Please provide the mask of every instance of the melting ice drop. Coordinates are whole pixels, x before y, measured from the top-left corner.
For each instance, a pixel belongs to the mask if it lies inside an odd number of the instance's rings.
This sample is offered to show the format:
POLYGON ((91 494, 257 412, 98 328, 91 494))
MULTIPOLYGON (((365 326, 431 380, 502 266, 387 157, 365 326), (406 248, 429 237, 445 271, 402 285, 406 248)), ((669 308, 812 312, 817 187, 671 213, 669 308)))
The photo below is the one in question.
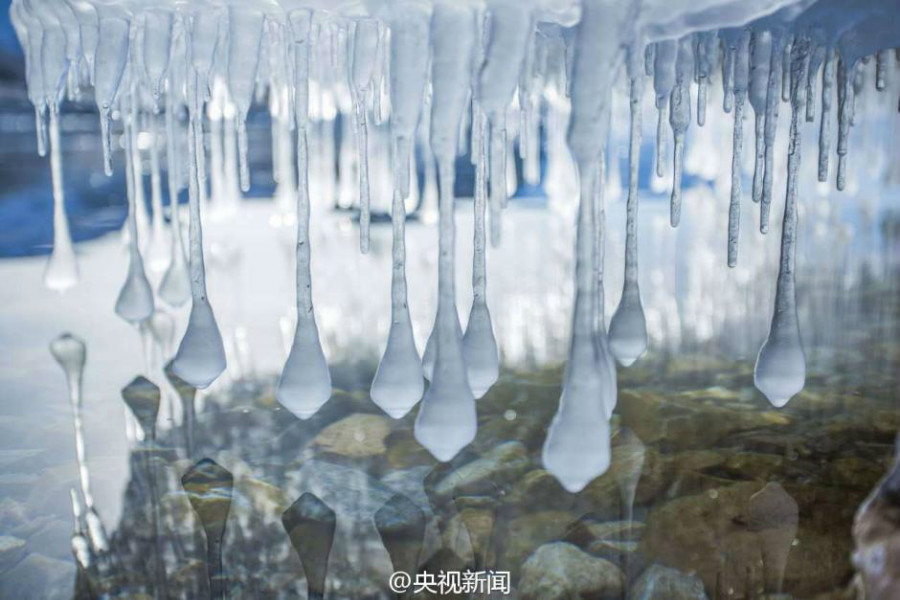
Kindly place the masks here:
POLYGON ((143 432, 145 439, 156 439, 156 423, 159 410, 161 393, 158 386, 141 375, 132 380, 121 392, 122 397, 137 420, 143 432))

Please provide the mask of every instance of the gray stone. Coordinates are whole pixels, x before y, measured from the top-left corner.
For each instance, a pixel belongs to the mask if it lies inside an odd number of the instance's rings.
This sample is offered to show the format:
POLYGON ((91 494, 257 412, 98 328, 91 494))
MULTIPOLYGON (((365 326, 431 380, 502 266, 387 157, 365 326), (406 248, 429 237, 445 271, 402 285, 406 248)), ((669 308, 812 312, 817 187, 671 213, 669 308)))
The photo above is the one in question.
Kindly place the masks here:
POLYGON ((624 578, 620 570, 612 563, 603 559, 594 557, 565 542, 558 542, 542 546, 524 563, 518 587, 521 600, 586 600, 595 598, 620 597, 624 586, 624 578))
POLYGON ((436 498, 443 500, 457 496, 477 494, 488 488, 492 489, 510 482, 517 478, 528 469, 529 460, 525 446, 519 442, 512 441, 497 445, 484 455, 450 472, 435 484, 433 492, 436 498))

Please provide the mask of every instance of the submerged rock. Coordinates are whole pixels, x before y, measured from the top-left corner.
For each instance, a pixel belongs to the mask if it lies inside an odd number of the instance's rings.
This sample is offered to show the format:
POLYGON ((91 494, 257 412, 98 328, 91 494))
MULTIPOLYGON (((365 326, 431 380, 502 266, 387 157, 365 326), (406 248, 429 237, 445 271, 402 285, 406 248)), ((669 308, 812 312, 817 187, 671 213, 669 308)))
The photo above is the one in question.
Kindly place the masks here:
MULTIPOLYGON (((707 590, 733 589, 736 597, 742 597, 748 588, 763 590, 766 579, 762 566, 765 537, 760 529, 754 530, 750 516, 749 499, 763 488, 758 482, 744 482, 711 489, 701 493, 674 499, 649 514, 640 550, 648 559, 688 572, 693 571, 702 579, 707 590), (727 554, 728 560, 723 563, 720 557, 727 554)), ((851 515, 845 508, 855 501, 847 490, 812 486, 789 486, 784 486, 797 503, 801 517, 795 540, 791 543, 784 580, 784 590, 798 597, 812 596, 831 590, 848 579, 852 571, 847 558, 851 549, 848 537, 835 532, 849 531, 851 515)))
POLYGON ((525 446, 519 442, 513 441, 499 444, 482 456, 451 471, 444 476, 433 486, 432 493, 433 497, 439 500, 445 500, 462 495, 478 494, 486 490, 491 491, 514 480, 527 470, 530 463, 525 446))
POLYGON ((643 573, 634 585, 629 596, 629 600, 707 600, 708 597, 705 592, 703 582, 696 576, 687 574, 675 569, 654 564, 643 573))
POLYGON ((588 600, 594 598, 620 598, 624 587, 624 578, 620 570, 612 563, 603 559, 594 557, 565 542, 559 542, 544 545, 531 555, 523 566, 518 588, 521 600, 588 600))
POLYGON ((374 414, 356 413, 341 419, 325 427, 312 441, 312 445, 321 451, 348 457, 359 458, 380 455, 386 452, 385 440, 390 433, 392 428, 391 422, 387 418, 374 414))

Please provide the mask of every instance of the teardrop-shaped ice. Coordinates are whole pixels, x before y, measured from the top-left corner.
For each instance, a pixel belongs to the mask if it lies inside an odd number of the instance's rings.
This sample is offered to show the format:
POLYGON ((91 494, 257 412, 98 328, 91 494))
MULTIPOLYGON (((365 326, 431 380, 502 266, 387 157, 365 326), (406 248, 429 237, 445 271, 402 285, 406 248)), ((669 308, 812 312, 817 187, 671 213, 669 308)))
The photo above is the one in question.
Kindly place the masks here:
POLYGON ((370 394, 374 403, 392 417, 398 419, 405 415, 422 397, 424 386, 421 362, 416 348, 410 316, 407 309, 394 316, 389 333, 387 346, 372 383, 370 394))
POLYGON ((81 384, 83 372, 86 361, 86 345, 82 340, 68 333, 64 333, 50 343, 50 351, 56 361, 64 370, 72 402, 80 408, 81 398, 81 384))
POLYGON ((609 348, 613 355, 623 366, 628 367, 645 353, 648 345, 648 337, 645 317, 639 292, 633 289, 629 289, 627 283, 621 301, 610 321, 608 338, 609 348))
POLYGON ((144 377, 139 375, 120 391, 123 399, 139 423, 146 439, 154 439, 156 434, 156 422, 159 410, 161 396, 159 387, 144 377))
POLYGON ((454 321, 458 322, 455 311, 439 310, 438 319, 440 328, 437 343, 437 353, 432 382, 423 399, 416 420, 414 430, 415 437, 434 457, 443 462, 451 460, 457 453, 474 439, 477 431, 477 418, 473 394, 470 388, 460 341, 454 338, 454 321))
POLYGON ((43 280, 46 287, 56 291, 64 291, 74 286, 79 281, 79 274, 65 209, 65 203, 58 117, 58 108, 50 108, 49 132, 51 172, 51 181, 53 193, 53 249, 44 272, 43 280))
POLYGON ((188 325, 172 364, 172 371, 181 378, 195 387, 202 389, 207 387, 226 369, 226 358, 222 338, 209 302, 195 297, 191 308, 188 325))
MULTIPOLYGON (((189 195, 190 217, 189 233, 190 241, 190 276, 192 304, 188 324, 183 338, 172 362, 172 371, 182 379, 197 388, 206 388, 223 372, 227 365, 222 337, 207 295, 199 191, 200 182, 199 165, 199 154, 203 153, 198 143, 198 131, 188 136, 189 172, 189 195)), ((198 127, 200 123, 191 123, 198 127)))
MULTIPOLYGON (((154 309, 154 302, 153 291, 145 272, 139 246, 137 218, 137 206, 134 192, 136 185, 133 169, 126 169, 126 180, 128 207, 127 223, 129 262, 127 276, 116 302, 115 311, 120 317, 132 323, 138 323, 150 317, 154 309)), ((130 130, 137 125, 132 120, 136 111, 132 111, 132 118, 126 121, 126 131, 124 136, 126 157, 131 156, 133 137, 130 130)))
POLYGON ((315 320, 304 314, 298 320, 291 349, 276 388, 276 400, 301 419, 307 419, 317 412, 321 406, 329 400, 332 392, 331 375, 319 340, 319 336, 315 320))
POLYGON ((630 88, 630 112, 629 183, 626 213, 626 238, 624 280, 622 295, 619 304, 610 322, 608 339, 610 351, 623 366, 629 366, 646 351, 648 343, 646 324, 639 287, 638 274, 637 216, 638 212, 638 175, 641 133, 641 101, 643 88, 640 74, 632 77, 630 88))
MULTIPOLYGON (((159 297, 167 304, 173 307, 181 307, 191 299, 190 278, 188 271, 188 266, 180 243, 174 242, 178 246, 172 253, 169 265, 159 285, 159 297)), ((181 235, 176 233, 176 227, 173 223, 172 235, 181 235)))
POLYGON ((152 315, 154 308, 153 291, 144 271, 142 259, 137 248, 132 248, 129 254, 129 266, 126 280, 118 296, 115 306, 115 312, 122 318, 132 323, 138 323, 148 318, 152 315))
MULTIPOLYGON (((598 350, 604 342, 595 338, 594 323, 593 273, 594 247, 593 176, 589 164, 582 164, 579 169, 582 177, 576 243, 576 294, 573 311, 571 343, 563 383, 563 389, 558 410, 549 428, 542 452, 542 461, 545 468, 552 473, 567 491, 577 493, 593 479, 607 471, 611 462, 610 431, 607 413, 609 404, 610 385, 601 369, 610 368, 607 356, 598 356, 598 350)), ((601 330, 598 337, 605 338, 605 331, 601 330)))
POLYGON ((491 316, 486 302, 475 300, 473 304, 469 315, 469 319, 463 339, 463 349, 469 382, 473 394, 476 399, 482 398, 499 377, 499 353, 497 343, 494 335, 491 316))
POLYGON ((805 83, 808 60, 808 41, 797 39, 792 49, 791 84, 791 131, 788 156, 788 176, 782 234, 780 263, 776 288, 775 304, 769 334, 758 355, 754 373, 754 383, 775 407, 782 407, 805 386, 806 364, 797 315, 795 281, 794 275, 797 226, 797 180, 800 164, 800 116, 805 110, 805 83))
POLYGON ((564 488, 571 493, 578 493, 594 478, 606 472, 611 462, 610 430, 603 403, 599 401, 603 396, 605 386, 602 382, 594 359, 593 344, 589 338, 572 342, 579 347, 573 351, 566 368, 567 373, 558 411, 551 422, 542 452, 542 462, 545 469, 552 473, 564 488))

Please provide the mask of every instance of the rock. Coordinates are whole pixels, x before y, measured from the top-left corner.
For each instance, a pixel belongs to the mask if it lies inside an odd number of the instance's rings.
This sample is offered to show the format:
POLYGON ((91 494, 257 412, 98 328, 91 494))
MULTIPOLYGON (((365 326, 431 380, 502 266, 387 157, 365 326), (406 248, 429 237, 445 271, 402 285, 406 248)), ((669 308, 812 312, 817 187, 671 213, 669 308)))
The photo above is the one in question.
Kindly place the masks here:
POLYGON ((554 476, 544 469, 536 469, 528 472, 522 477, 517 480, 505 498, 505 502, 510 505, 530 508, 534 510, 541 510, 565 508, 571 508, 575 502, 575 497, 567 493, 554 476))
POLYGON ((393 431, 384 441, 387 447, 386 456, 387 463, 391 469, 405 469, 420 466, 433 466, 439 463, 431 455, 414 437, 413 430, 410 428, 393 431))
POLYGON ((385 440, 391 432, 392 424, 390 420, 380 415, 363 413, 355 413, 341 419, 327 426, 312 440, 311 445, 322 452, 353 458, 359 458, 380 455, 386 452, 385 440))
POLYGON ((872 489, 883 475, 884 471, 883 465, 855 456, 839 457, 828 462, 826 476, 830 484, 839 487, 844 487, 868 490, 872 489))
POLYGON ((614 597, 621 597, 624 586, 624 578, 620 570, 613 564, 603 559, 594 557, 565 542, 558 542, 544 545, 531 555, 522 567, 522 572, 518 587, 521 600, 575 600, 614 597))
POLYGON ((440 502, 461 495, 475 495, 483 493, 492 493, 514 480, 527 470, 530 462, 524 445, 516 441, 512 441, 499 444, 482 456, 449 472, 433 486, 433 497, 440 502))
POLYGON ((467 564, 474 565, 476 570, 484 570, 490 559, 495 519, 492 510, 472 508, 467 508, 460 511, 449 520, 442 533, 442 538, 444 547, 451 549, 467 564))
POLYGON ((39 554, 31 553, 4 574, 0 581, 0 597, 21 600, 70 600, 73 596, 73 586, 75 579, 76 569, 73 563, 54 559, 39 554))
POLYGON ((16 537, 4 535, 0 535, 0 572, 5 571, 15 565, 25 552, 25 541, 16 537))
POLYGON ((505 530, 498 532, 497 539, 502 541, 503 547, 500 554, 499 569, 510 571, 513 575, 514 581, 525 559, 541 545, 550 542, 561 540, 575 519, 573 514, 567 511, 549 510, 521 516, 513 519, 505 524, 505 530))
MULTIPOLYGON (((761 568, 764 535, 752 529, 749 514, 750 497, 762 489, 759 482, 742 482, 675 499, 656 509, 648 516, 640 550, 648 559, 688 572, 695 571, 708 589, 735 589, 734 597, 742 598, 749 584, 762 589, 765 578, 761 568), (717 558, 727 554, 728 560, 723 563, 717 558)), ((790 486, 784 488, 796 501, 799 507, 800 520, 796 538, 790 549, 784 581, 784 590, 800 597, 807 597, 830 590, 846 581, 852 572, 848 559, 850 550, 848 537, 834 533, 849 530, 852 514, 847 514, 846 506, 855 504, 854 497, 847 490, 804 485, 790 486)))
POLYGON ((704 590, 703 582, 696 576, 687 574, 675 569, 654 564, 643 573, 634 585, 629 596, 629 600, 707 600, 707 596, 704 590))
POLYGON ((581 519, 572 525, 566 535, 566 540, 580 547, 585 547, 598 540, 625 541, 634 542, 639 540, 645 528, 644 523, 638 522, 620 521, 598 522, 585 519, 581 519))
POLYGON ((758 534, 761 545, 762 557, 765 568, 765 590, 781 592, 788 559, 797 531, 798 521, 798 504, 778 483, 772 482, 751 496, 748 502, 748 528, 758 534))

